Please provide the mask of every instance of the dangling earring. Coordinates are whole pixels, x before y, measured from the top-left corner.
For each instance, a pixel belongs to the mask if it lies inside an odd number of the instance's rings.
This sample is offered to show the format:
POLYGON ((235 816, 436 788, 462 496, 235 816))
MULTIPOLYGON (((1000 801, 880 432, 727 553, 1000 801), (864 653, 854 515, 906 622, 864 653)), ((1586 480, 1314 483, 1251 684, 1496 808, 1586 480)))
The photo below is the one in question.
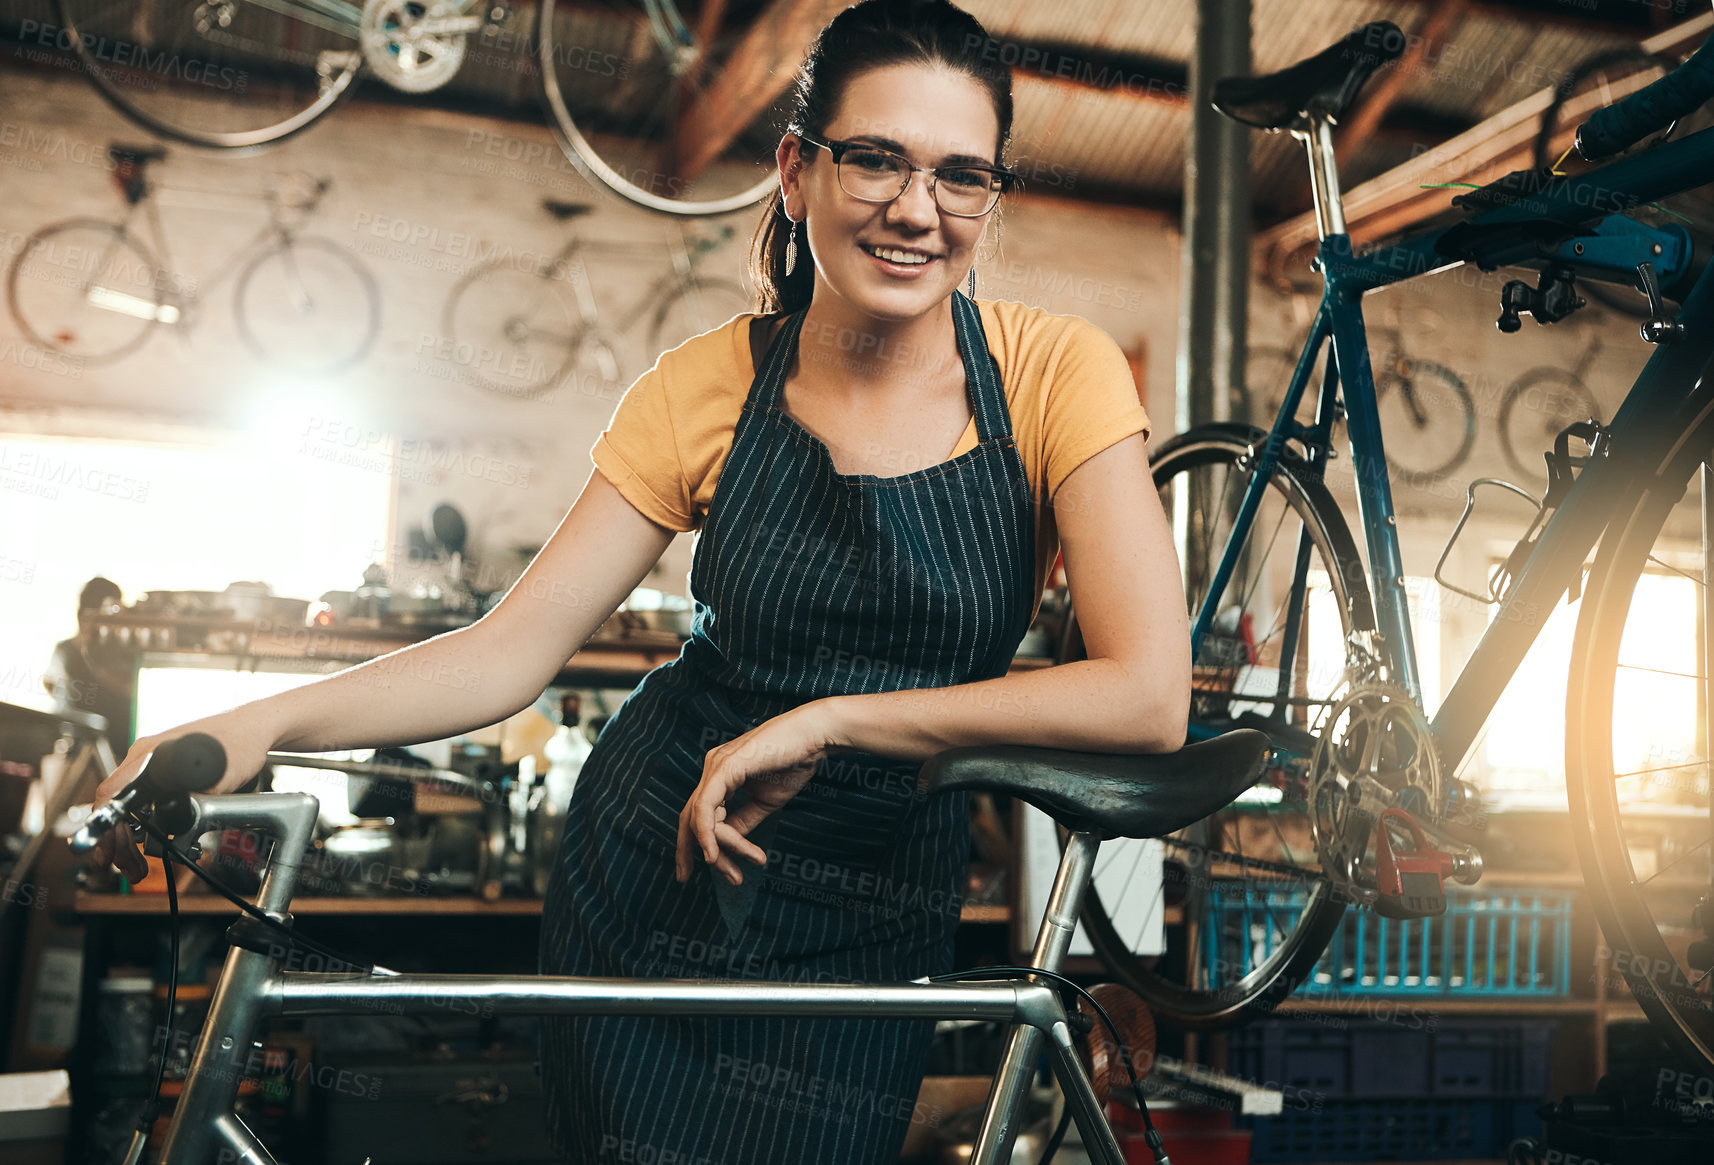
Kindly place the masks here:
POLYGON ((969 298, 974 299, 976 295, 976 277, 973 264, 968 273, 967 285, 969 298))
POLYGON ((792 223, 785 251, 785 273, 788 277, 794 270, 797 258, 797 233, 799 221, 787 219, 792 223))

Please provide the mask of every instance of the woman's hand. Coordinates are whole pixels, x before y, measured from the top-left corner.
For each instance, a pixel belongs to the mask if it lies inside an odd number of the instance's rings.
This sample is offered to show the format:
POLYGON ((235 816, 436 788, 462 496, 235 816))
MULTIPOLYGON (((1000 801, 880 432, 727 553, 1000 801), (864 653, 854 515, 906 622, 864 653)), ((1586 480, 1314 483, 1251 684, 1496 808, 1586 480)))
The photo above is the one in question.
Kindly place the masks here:
MULTIPOLYGON (((249 720, 228 712, 179 726, 156 735, 137 738, 118 767, 97 787, 92 809, 112 799, 135 780, 154 751, 166 742, 198 731, 214 737, 225 750, 227 769, 209 793, 228 793, 247 784, 264 766, 273 737, 249 720)), ((112 865, 134 883, 147 875, 147 865, 126 823, 121 823, 99 841, 95 851, 102 865, 112 865)))
POLYGON ((746 838, 758 823, 783 806, 803 787, 822 758, 847 746, 834 714, 834 700, 822 699, 799 706, 706 753, 702 779, 680 815, 676 857, 676 878, 683 883, 692 876, 698 854, 736 886, 743 880, 734 856, 741 856, 758 866, 766 864, 766 853, 746 838), (727 800, 740 788, 748 788, 749 800, 729 810, 727 800))

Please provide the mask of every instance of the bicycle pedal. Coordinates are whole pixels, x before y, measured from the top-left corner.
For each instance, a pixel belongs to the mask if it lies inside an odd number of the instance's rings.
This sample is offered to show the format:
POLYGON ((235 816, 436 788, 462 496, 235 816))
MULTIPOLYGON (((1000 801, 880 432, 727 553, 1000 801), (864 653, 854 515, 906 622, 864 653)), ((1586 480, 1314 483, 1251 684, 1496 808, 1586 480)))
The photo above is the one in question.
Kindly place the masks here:
POLYGON ((1375 830, 1377 912, 1389 918, 1408 919, 1443 915, 1446 909, 1444 878, 1452 873, 1453 863, 1451 856, 1431 846, 1417 821, 1406 811, 1395 806, 1384 809, 1376 823, 1375 830), (1395 823, 1410 833, 1413 849, 1395 852, 1390 826, 1395 823))

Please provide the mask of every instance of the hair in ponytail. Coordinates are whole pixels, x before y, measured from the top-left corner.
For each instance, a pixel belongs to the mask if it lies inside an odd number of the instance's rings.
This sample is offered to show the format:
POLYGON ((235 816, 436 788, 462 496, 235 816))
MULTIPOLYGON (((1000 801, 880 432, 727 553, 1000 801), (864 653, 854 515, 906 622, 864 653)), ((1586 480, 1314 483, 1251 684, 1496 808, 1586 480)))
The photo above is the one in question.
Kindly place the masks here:
MULTIPOLYGON (((790 125, 822 136, 851 79, 870 70, 900 64, 939 65, 967 75, 985 87, 993 100, 999 126, 996 165, 1009 140, 1013 117, 1010 70, 992 50, 994 43, 977 19, 945 0, 865 0, 842 11, 816 36, 795 79, 790 125)), ((793 312, 809 304, 814 288, 814 266, 805 231, 799 233, 797 262, 789 276, 785 269, 785 247, 794 226, 784 213, 782 193, 776 184, 752 239, 751 276, 757 292, 757 310, 762 313, 793 312)))

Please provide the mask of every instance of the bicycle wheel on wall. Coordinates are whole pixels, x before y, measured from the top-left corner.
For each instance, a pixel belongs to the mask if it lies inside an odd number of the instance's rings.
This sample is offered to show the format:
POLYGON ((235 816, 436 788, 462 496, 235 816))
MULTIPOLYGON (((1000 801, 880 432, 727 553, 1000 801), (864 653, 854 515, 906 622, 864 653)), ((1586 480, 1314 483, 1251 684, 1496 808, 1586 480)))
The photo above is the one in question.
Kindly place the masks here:
POLYGON ((1571 423, 1601 418, 1601 409, 1587 385, 1568 370, 1546 365, 1527 371, 1506 388, 1500 407, 1498 421, 1502 446, 1510 468, 1526 483, 1540 488, 1548 482, 1544 454, 1552 448, 1558 433, 1571 423))
MULTIPOLYGON (((1081 922, 1095 949, 1117 978, 1141 994, 1157 1012, 1188 1028, 1216 1028, 1238 1024, 1287 997, 1312 970, 1346 907, 1319 869, 1308 801, 1308 764, 1322 720, 1349 677, 1346 647, 1354 630, 1374 625, 1356 546, 1332 497, 1295 457, 1286 458, 1271 478, 1215 624, 1194 655, 1190 737, 1198 740, 1238 726, 1268 731, 1276 746, 1263 780, 1231 806, 1149 848, 1145 845, 1104 845, 1081 922), (1301 558, 1309 585, 1296 602, 1289 582, 1301 558)), ((1154 480, 1174 529, 1193 619, 1230 533, 1236 508, 1254 474, 1251 455, 1265 434, 1246 425, 1216 425, 1180 434, 1155 455, 1154 480)))
POLYGON ((204 147, 245 149, 280 140, 312 124, 351 92, 361 65, 357 18, 362 5, 238 0, 56 0, 64 30, 55 43, 77 54, 82 70, 107 101, 138 124, 162 136, 204 147))
POLYGON ((24 334, 34 342, 76 360, 94 363, 119 358, 139 346, 159 320, 164 278, 150 254, 119 225, 93 219, 77 219, 47 226, 28 239, 8 270, 7 293, 10 312, 24 334))
POLYGON ((300 372, 324 374, 339 371, 359 361, 371 348, 380 326, 380 295, 373 278, 362 263, 330 240, 317 238, 286 239, 261 254, 242 271, 235 293, 235 312, 240 336, 257 355, 280 367, 300 372))
POLYGON ((735 280, 690 279, 663 301, 652 322, 649 339, 650 359, 681 344, 691 338, 717 328, 737 315, 755 309, 754 296, 735 280))
POLYGON ((524 400, 537 400, 571 378, 577 394, 616 400, 620 393, 620 370, 615 347, 591 322, 585 322, 569 268, 559 263, 543 267, 494 261, 472 269, 451 291, 443 311, 442 347, 453 364, 456 378, 502 396, 524 400))
POLYGON ((1386 443, 1386 456, 1401 484, 1416 484, 1451 472, 1467 459, 1476 438, 1476 410, 1466 384, 1453 370, 1432 361, 1404 358, 1375 369, 1377 409, 1386 443))
POLYGON ((676 215, 715 215, 741 209, 765 199, 775 184, 774 152, 785 124, 790 82, 815 31, 844 5, 828 0, 793 6, 771 5, 755 0, 643 0, 627 13, 543 0, 538 15, 538 58, 543 102, 571 161, 593 181, 641 207, 676 215))
POLYGON ((1707 716, 1708 687, 1702 647, 1708 633, 1706 581, 1701 546, 1705 518, 1696 470, 1714 449, 1714 401, 1704 398, 1673 432, 1685 434, 1668 454, 1650 460, 1660 466, 1660 478, 1626 493, 1596 554, 1579 615, 1567 701, 1567 775, 1573 833, 1614 970, 1623 975, 1651 1022, 1700 1074, 1714 1069, 1714 911, 1709 902, 1714 865, 1707 716))

